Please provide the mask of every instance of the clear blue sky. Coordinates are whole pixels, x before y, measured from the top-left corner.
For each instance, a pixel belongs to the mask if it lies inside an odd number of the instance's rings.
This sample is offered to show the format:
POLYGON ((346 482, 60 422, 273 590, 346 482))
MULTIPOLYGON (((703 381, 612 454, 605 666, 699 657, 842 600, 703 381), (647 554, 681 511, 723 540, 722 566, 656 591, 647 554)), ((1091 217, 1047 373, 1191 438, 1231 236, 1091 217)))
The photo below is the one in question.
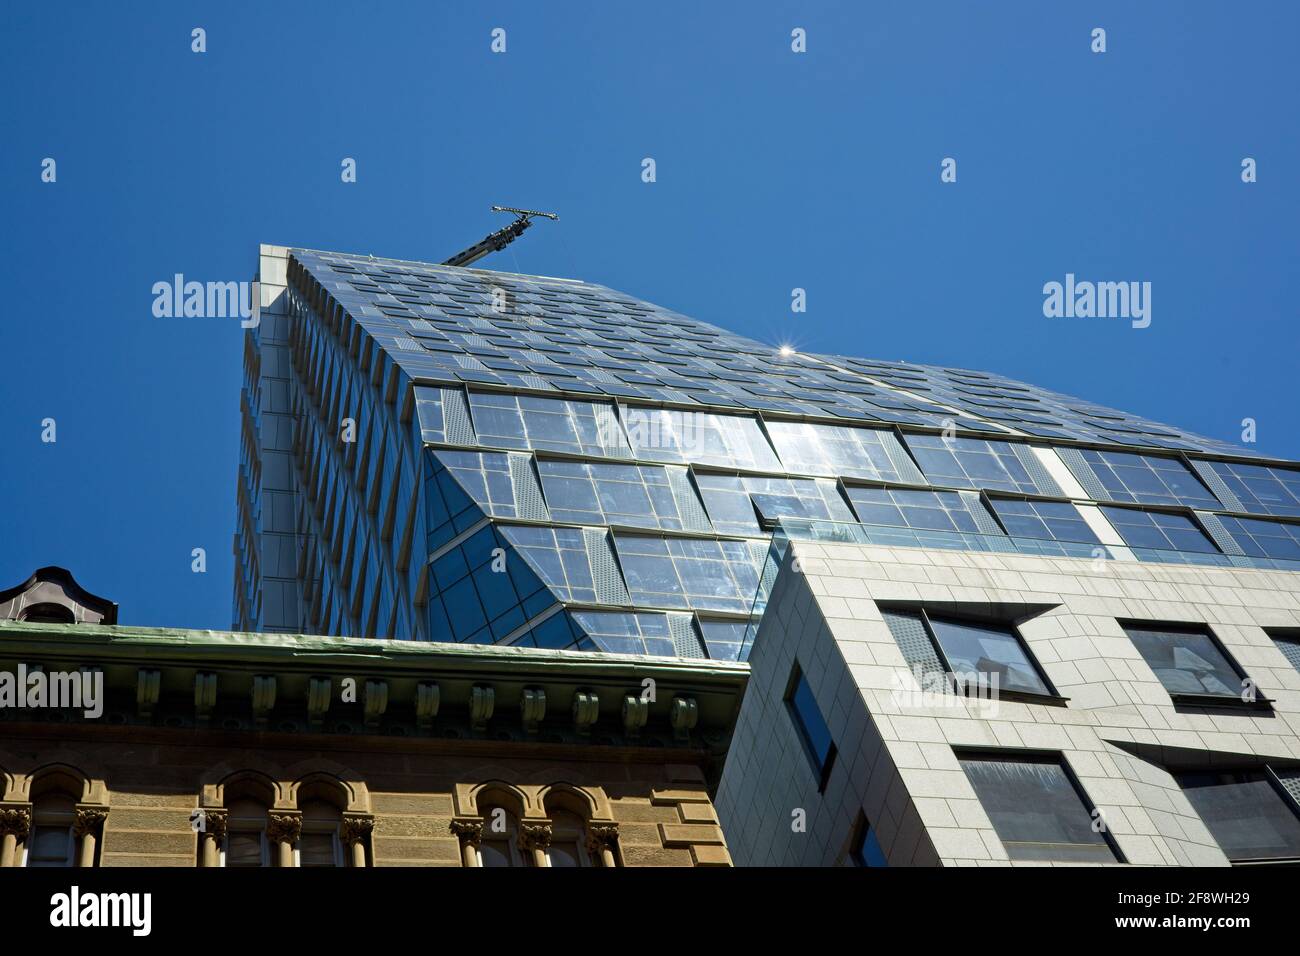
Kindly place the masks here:
POLYGON ((123 623, 229 627, 242 334, 234 320, 153 318, 151 286, 180 272, 195 280, 250 279, 259 241, 437 261, 505 223, 490 203, 559 210, 560 223, 543 223, 484 266, 597 281, 755 337, 815 350, 991 370, 1235 442, 1244 417, 1257 419, 1259 452, 1300 459, 1295 400, 1300 142, 1300 3, 811 3, 60 3, 7 4, 0 20, 4 324, 0 389, 0 588, 44 564, 67 565, 87 588, 121 602, 123 623), (1065 277, 1152 282, 1152 324, 1043 317, 1042 285, 1065 277), (791 288, 807 288, 808 313, 790 313, 791 288), (358 183, 340 182, 342 158, 358 160, 358 183), (207 574, 190 572, 192 548, 207 548, 207 574), (792 28, 807 29, 807 54, 790 52, 792 28), (957 159, 957 183, 940 183, 942 158, 957 159), (1240 161, 1257 159, 1258 183, 1241 183, 1240 161), (206 28, 208 53, 191 53, 192 28, 206 28), (1107 53, 1091 53, 1091 29, 1107 29, 1107 53), (490 52, 492 28, 506 29, 507 53, 490 52), (57 420, 57 443, 40 442, 42 419, 57 420), (40 182, 43 158, 57 160, 57 183, 40 182), (641 182, 642 158, 657 160, 657 183, 641 182))

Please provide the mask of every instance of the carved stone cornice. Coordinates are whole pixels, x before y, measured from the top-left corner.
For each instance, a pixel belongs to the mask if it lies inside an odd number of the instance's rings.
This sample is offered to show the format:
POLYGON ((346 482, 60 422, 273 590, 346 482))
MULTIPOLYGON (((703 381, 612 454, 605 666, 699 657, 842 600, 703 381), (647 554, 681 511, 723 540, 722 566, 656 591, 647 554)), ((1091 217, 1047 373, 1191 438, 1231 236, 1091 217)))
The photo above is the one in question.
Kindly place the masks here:
POLYGON ((483 823, 481 819, 451 819, 449 826, 450 832, 469 845, 476 847, 480 845, 482 837, 483 823))
POLYGON ((294 812, 280 812, 274 811, 268 814, 267 835, 269 840, 276 843, 285 842, 292 844, 297 843, 300 837, 302 821, 301 814, 294 812))
POLYGON ((550 845, 553 834, 552 824, 548 823, 520 823, 518 843, 520 849, 527 851, 536 850, 546 850, 550 845))
POLYGON ((108 809, 104 807, 78 807, 75 811, 73 830, 75 837, 80 838, 88 834, 94 834, 102 825, 108 814, 108 809))
POLYGON ((613 846, 618 837, 618 823, 589 823, 587 829, 587 848, 594 853, 613 846))
POLYGON ((30 831, 31 821, 31 805, 9 805, 0 807, 0 836, 11 834, 21 839, 26 837, 30 831))
POLYGON ((375 820, 373 816, 363 815, 345 816, 342 822, 342 841, 349 846, 362 841, 373 832, 375 825, 375 820))

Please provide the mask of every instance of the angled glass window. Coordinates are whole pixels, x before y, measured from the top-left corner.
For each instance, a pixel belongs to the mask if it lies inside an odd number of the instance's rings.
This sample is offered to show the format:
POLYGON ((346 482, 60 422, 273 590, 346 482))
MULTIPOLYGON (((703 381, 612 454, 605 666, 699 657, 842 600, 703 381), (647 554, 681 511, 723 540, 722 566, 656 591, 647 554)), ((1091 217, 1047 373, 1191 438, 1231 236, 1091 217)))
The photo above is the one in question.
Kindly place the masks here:
POLYGON ((745 542, 698 539, 663 538, 615 533, 615 546, 629 592, 635 604, 663 608, 748 612, 756 596, 758 579, 755 565, 745 542))
POLYGON ((884 430, 788 421, 768 420, 765 425, 785 469, 791 472, 835 477, 845 476, 892 482, 903 481, 887 449, 887 442, 897 446, 897 440, 893 433, 884 430))
POLYGON ((1251 770, 1230 772, 1210 771, 1179 774, 1177 779, 1186 796, 1226 855, 1234 862, 1300 860, 1300 818, 1295 805, 1268 771, 1251 770))
POLYGON ((1079 452, 1096 474, 1112 501, 1147 504, 1183 505, 1195 508, 1220 509, 1222 505, 1187 467, 1177 459, 1123 452, 1085 449, 1079 452))
POLYGON ((429 628, 432 640, 479 643, 494 643, 502 640, 529 620, 555 604, 557 599, 526 561, 506 550, 507 542, 490 527, 485 527, 457 546, 446 551, 430 564, 429 628))
POLYGON ((1003 691, 1049 696, 1053 693, 1016 633, 1012 629, 995 625, 928 615, 926 619, 951 673, 959 682, 967 684, 971 681, 1003 691))
POLYGON ((560 649, 597 650, 595 645, 572 620, 570 613, 562 611, 550 616, 511 641, 511 646, 524 646, 560 649))
POLYGON ((954 491, 932 491, 916 489, 890 489, 847 486, 846 491, 860 522, 871 525, 944 531, 978 533, 980 529, 961 495, 954 491))
POLYGON ((1289 524, 1284 522, 1219 515, 1218 519, 1246 555, 1253 557, 1295 561, 1300 560, 1300 524, 1289 524))
POLYGON ((491 515, 499 517, 517 517, 513 486, 507 454, 441 450, 432 452, 476 503, 491 515))
POLYGON ((990 498, 994 511, 1009 535, 1016 537, 1096 544, 1101 542, 1072 503, 1012 499, 990 498))
POLYGON ((683 525, 666 471, 662 466, 543 460, 537 461, 543 489, 553 519, 592 525, 623 525, 665 530, 682 530, 683 525))
POLYGON ((1124 629, 1138 650, 1171 696, 1212 696, 1236 701, 1253 694, 1252 686, 1207 631, 1192 629, 1178 629, 1125 625, 1124 629))
POLYGON ((611 405, 496 392, 469 392, 469 400, 476 436, 482 444, 493 447, 542 450, 605 457, 631 457, 611 405))
POLYGON ((1041 488, 1021 463, 1010 442, 962 437, 946 438, 936 435, 908 434, 905 439, 926 478, 933 484, 958 488, 1001 490, 1034 494, 1054 494, 1056 489, 1041 488))
POLYGON ((1119 534, 1126 545, 1132 548, 1139 559, 1168 562, 1178 560, 1178 551, 1205 563, 1228 564, 1228 560, 1190 518, 1180 514, 1145 511, 1137 509, 1100 506, 1100 510, 1119 534))
POLYGON ((597 601, 589 558, 581 529, 531 526, 500 526, 501 536, 521 554, 555 596, 563 601, 593 603, 597 601))
POLYGON ((869 867, 884 868, 889 866, 874 830, 865 817, 861 816, 858 822, 852 847, 851 856, 855 865, 861 867, 869 867))
POLYGON ((1103 835, 1095 831, 1093 810, 1058 758, 1041 758, 976 755, 965 755, 960 758, 961 765, 1011 859, 1074 862, 1117 862, 1116 854, 1103 835))
POLYGON ((695 472, 696 483, 716 531, 727 533, 762 535, 765 531, 762 522, 769 527, 781 518, 797 518, 840 521, 852 521, 853 517, 834 483, 825 480, 776 478, 724 475, 695 472))
POLYGON ((428 469, 424 489, 427 552, 432 553, 485 517, 483 510, 470 496, 457 478, 441 462, 433 452, 427 452, 428 469))
POLYGON ((741 660, 741 651, 749 623, 743 621, 702 618, 697 615, 695 623, 707 649, 710 659, 734 661, 741 660))
POLYGON ((624 407, 624 420, 636 457, 665 462, 711 464, 724 467, 779 471, 782 467, 755 418, 669 409, 624 407))
POLYGON ((796 662, 792 673, 785 697, 785 702, 818 781, 818 792, 824 791, 836 757, 836 749, 829 727, 815 698, 809 683, 796 662))
POLYGON ((584 610, 570 611, 575 624, 598 649, 606 652, 637 654, 672 657, 676 655, 666 615, 647 612, 611 612, 584 610))
POLYGON ((1233 462, 1203 462, 1216 473, 1236 496, 1244 509, 1251 513, 1281 516, 1300 517, 1300 469, 1233 462))

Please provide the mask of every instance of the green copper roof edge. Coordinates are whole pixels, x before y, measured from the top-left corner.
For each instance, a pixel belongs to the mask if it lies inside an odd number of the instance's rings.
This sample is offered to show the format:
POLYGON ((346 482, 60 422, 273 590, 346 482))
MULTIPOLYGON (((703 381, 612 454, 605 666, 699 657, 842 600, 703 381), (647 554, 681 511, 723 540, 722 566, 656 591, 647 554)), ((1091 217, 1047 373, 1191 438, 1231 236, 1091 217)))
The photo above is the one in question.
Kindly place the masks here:
POLYGON ((98 650, 132 653, 148 648, 159 663, 199 660, 206 656, 227 658, 229 663, 297 663, 321 666, 330 663, 354 665, 360 663, 427 669, 431 667, 469 670, 491 668, 560 674, 611 672, 641 675, 663 674, 725 684, 744 684, 750 671, 745 663, 650 657, 637 655, 506 646, 235 632, 112 625, 52 624, 0 621, 0 655, 9 656, 37 646, 61 656, 98 650))

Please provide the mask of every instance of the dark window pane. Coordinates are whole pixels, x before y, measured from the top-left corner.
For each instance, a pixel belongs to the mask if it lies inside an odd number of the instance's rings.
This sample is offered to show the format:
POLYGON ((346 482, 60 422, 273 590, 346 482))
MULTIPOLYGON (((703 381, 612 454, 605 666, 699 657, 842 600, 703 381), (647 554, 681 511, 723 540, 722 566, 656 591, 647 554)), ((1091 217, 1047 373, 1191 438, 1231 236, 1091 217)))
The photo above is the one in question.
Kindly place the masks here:
POLYGON ((828 727, 807 680, 802 673, 798 673, 787 697, 787 702, 810 758, 823 786, 828 775, 834 756, 834 745, 828 727))
POLYGON ((1243 690, 1243 680, 1209 635, 1201 632, 1125 627, 1127 634, 1170 694, 1208 694, 1240 699, 1243 690))
MULTIPOLYGON (((961 621, 931 618, 930 622, 942 650, 956 676, 968 683, 974 679, 995 679, 997 688, 1001 690, 1047 695, 1051 692, 1015 635, 1006 629, 961 621)), ((994 685, 981 682, 980 687, 994 685)))
POLYGON ((1012 860, 1039 860, 1115 862, 1115 855, 1101 834, 1093 830, 1094 818, 1059 762, 971 757, 963 757, 960 763, 1012 860))
POLYGON ((1178 779, 1188 798, 1230 860, 1300 859, 1300 820, 1292 807, 1262 771, 1229 773, 1202 772, 1183 774, 1178 779))

